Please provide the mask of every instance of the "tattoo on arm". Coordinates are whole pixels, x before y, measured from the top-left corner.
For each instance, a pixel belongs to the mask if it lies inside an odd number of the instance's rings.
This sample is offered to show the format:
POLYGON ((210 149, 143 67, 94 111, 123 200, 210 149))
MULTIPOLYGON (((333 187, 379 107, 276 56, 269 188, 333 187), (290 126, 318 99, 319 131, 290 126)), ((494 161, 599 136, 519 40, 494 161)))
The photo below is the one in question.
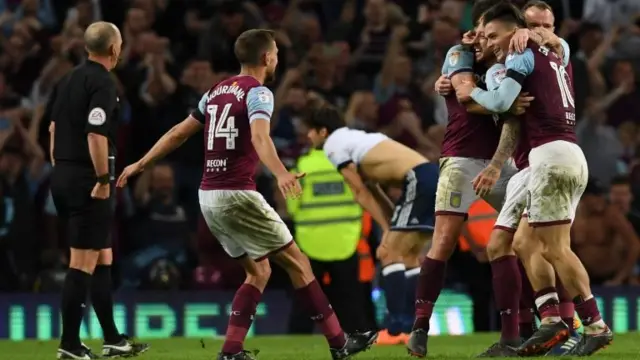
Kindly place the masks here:
POLYGON ((498 146, 491 161, 491 164, 501 169, 504 164, 512 155, 517 145, 520 132, 520 122, 518 118, 513 117, 506 120, 505 121, 502 128, 498 146))

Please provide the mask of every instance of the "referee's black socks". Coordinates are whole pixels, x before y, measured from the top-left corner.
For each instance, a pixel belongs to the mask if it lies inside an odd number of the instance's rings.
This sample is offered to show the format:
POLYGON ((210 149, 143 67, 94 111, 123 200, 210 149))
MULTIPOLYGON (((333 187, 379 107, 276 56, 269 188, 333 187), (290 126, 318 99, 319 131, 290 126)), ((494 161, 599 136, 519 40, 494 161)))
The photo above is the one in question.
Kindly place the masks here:
POLYGON ((70 268, 67 273, 63 288, 61 309, 62 315, 63 329, 61 339, 61 347, 66 350, 75 350, 81 348, 81 343, 79 333, 83 315, 86 306, 85 304, 86 298, 91 282, 91 274, 75 269, 70 268))
POLYGON ((91 285, 91 301, 102 328, 105 342, 112 344, 118 343, 122 338, 118 331, 114 321, 111 272, 111 265, 97 265, 94 271, 93 278, 91 285))

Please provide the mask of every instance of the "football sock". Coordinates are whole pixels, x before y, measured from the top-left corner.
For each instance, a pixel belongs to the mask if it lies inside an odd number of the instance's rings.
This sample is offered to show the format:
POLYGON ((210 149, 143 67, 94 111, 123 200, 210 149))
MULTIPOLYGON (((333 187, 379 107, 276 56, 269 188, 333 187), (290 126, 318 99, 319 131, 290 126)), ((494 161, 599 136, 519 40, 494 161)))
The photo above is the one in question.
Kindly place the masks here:
POLYGON ((561 321, 559 306, 559 299, 555 287, 549 287, 542 289, 535 294, 535 303, 541 318, 541 324, 549 324, 556 323, 561 321))
POLYGON ((240 287, 236 292, 232 302, 231 311, 226 332, 225 339, 222 348, 222 352, 228 354, 236 354, 244 350, 243 347, 244 341, 253 321, 257 306, 260 300, 262 294, 260 290, 252 285, 244 283, 240 287))
POLYGON ((519 332, 521 338, 528 339, 536 331, 535 314, 535 310, 534 291, 528 278, 524 267, 519 260, 518 264, 520 272, 521 282, 522 286, 519 303, 519 332))
POLYGON ((504 256, 491 261, 492 275, 492 282, 496 306, 500 312, 501 324, 501 342, 509 344, 519 342, 519 318, 518 314, 519 306, 519 296, 521 292, 522 285, 517 262, 516 256, 504 256))
POLYGON ((63 285, 61 309, 62 315, 62 327, 61 344, 62 348, 69 350, 74 350, 81 347, 81 343, 79 333, 84 311, 86 298, 89 288, 91 280, 91 275, 80 270, 69 268, 63 285))
POLYGON ((382 273, 381 285, 383 289, 388 312, 385 326, 391 335, 399 335, 403 330, 403 320, 405 312, 405 294, 407 290, 407 279, 405 275, 406 269, 405 265, 401 263, 393 263, 382 268, 381 275, 382 273))
POLYGON ((557 277, 556 279, 556 288, 558 292, 560 316, 569 328, 570 332, 574 330, 574 319, 575 307, 571 298, 557 277))
POLYGON ((421 269, 417 285, 415 307, 415 321, 412 330, 422 329, 428 332, 429 328, 429 323, 433 310, 435 304, 444 285, 446 270, 446 262, 425 257, 421 265, 421 269))
POLYGON ((420 272, 420 267, 408 269, 405 272, 405 295, 403 321, 403 328, 402 332, 406 333, 410 333, 413 325, 415 308, 415 297, 418 280, 420 272))
POLYGON ((602 318, 593 295, 590 295, 585 298, 579 296, 574 298, 575 310, 578 314, 583 324, 585 334, 596 334, 605 331, 607 327, 602 318))
POLYGON ((95 269, 92 278, 90 295, 92 304, 97 317, 102 327, 104 339, 107 343, 118 343, 122 338, 118 331, 114 321, 113 308, 112 283, 111 276, 111 266, 107 265, 98 265, 95 269))
POLYGON ((334 349, 341 349, 346 343, 346 337, 342 329, 338 319, 325 295, 316 279, 314 280, 306 286, 295 290, 297 301, 301 301, 304 307, 308 312, 319 327, 327 340, 330 347, 334 349))

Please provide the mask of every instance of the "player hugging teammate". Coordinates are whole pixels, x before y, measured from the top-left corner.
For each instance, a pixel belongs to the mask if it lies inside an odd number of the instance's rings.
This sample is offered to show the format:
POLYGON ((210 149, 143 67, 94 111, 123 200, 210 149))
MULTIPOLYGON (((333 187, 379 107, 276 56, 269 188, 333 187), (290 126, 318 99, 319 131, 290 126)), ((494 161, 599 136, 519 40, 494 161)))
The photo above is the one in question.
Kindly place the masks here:
MULTIPOLYGON (((586 165, 581 149, 575 144, 573 95, 568 45, 553 34, 553 14, 549 6, 538 0, 525 5, 524 14, 508 2, 478 1, 474 6, 473 16, 476 27, 474 34, 466 34, 462 44, 449 50, 443 66, 443 76, 435 86, 447 94, 449 122, 443 145, 434 244, 425 262, 432 264, 424 270, 431 272, 429 286, 441 285, 445 262, 455 244, 469 204, 479 195, 505 195, 504 180, 510 178, 506 190, 506 197, 487 249, 491 261, 496 302, 501 314, 502 326, 501 340, 489 348, 481 357, 551 354, 589 355, 609 344, 613 336, 602 320, 588 285, 588 278, 581 264, 569 248, 569 229, 587 177, 586 165), (533 315, 529 310, 534 296, 526 278, 520 278, 516 253, 522 262, 535 292, 535 304, 543 322, 540 329, 532 334, 533 315), (483 119, 478 113, 499 113, 503 123, 502 129, 479 128, 483 119), (569 334, 577 336, 573 331, 573 301, 585 327, 585 336, 567 339, 569 334), (475 84, 475 74, 490 66, 485 83, 475 84), (567 291, 556 291, 554 268, 567 287, 567 291), (487 157, 486 147, 471 145, 480 141, 487 143, 488 138, 496 151, 487 157), (508 160, 513 155, 519 172, 515 176, 508 160), (558 182, 572 185, 561 189, 553 188, 558 182), (479 171, 476 165, 486 160, 486 169, 479 171), (524 109, 529 108, 524 116, 516 118, 524 109), (521 346, 519 332, 526 340, 521 346), (500 130, 497 148, 495 138, 500 130), (464 132, 470 126, 474 131, 464 132), (475 175, 471 190, 470 181, 475 175)), ((430 298, 416 301, 416 325, 408 345, 409 352, 419 357, 427 354, 428 317, 424 320, 419 307, 426 302, 432 308, 440 289, 429 291, 430 298)), ((487 200, 500 211, 500 206, 490 196, 487 200)))

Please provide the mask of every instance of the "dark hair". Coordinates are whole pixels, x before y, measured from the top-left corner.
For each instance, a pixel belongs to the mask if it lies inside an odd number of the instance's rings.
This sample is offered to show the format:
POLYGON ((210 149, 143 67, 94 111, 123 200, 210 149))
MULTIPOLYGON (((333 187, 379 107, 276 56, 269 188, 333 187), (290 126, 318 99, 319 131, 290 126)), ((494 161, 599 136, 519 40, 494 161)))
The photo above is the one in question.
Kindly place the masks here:
POLYGON ((586 187, 584 191, 584 195, 601 195, 605 193, 605 189, 600 182, 600 181, 593 177, 589 177, 586 187))
POLYGON ((474 4, 471 12, 472 22, 474 26, 478 25, 480 20, 485 13, 491 8, 497 4, 506 0, 477 0, 474 4))
POLYGON ((308 109, 304 122, 309 128, 317 130, 326 129, 328 134, 329 134, 342 127, 346 126, 343 118, 340 112, 333 106, 316 102, 311 102, 307 105, 308 109))
POLYGON ((274 33, 272 30, 262 29, 252 29, 244 32, 239 36, 235 42, 234 49, 235 56, 241 65, 250 65, 257 66, 261 65, 261 59, 264 53, 270 50, 275 40, 274 33))
POLYGON ((507 2, 502 2, 490 8, 484 15, 483 18, 483 23, 486 24, 492 21, 500 21, 512 24, 518 27, 526 28, 526 22, 522 13, 519 9, 512 4, 507 2))
POLYGON ((530 8, 534 7, 540 10, 548 10, 553 13, 553 9, 552 8, 546 1, 538 0, 530 0, 523 6, 522 11, 524 12, 530 8))
POLYGON ((626 175, 619 175, 614 177, 613 177, 610 183, 611 186, 620 185, 630 185, 631 183, 630 178, 626 175))

